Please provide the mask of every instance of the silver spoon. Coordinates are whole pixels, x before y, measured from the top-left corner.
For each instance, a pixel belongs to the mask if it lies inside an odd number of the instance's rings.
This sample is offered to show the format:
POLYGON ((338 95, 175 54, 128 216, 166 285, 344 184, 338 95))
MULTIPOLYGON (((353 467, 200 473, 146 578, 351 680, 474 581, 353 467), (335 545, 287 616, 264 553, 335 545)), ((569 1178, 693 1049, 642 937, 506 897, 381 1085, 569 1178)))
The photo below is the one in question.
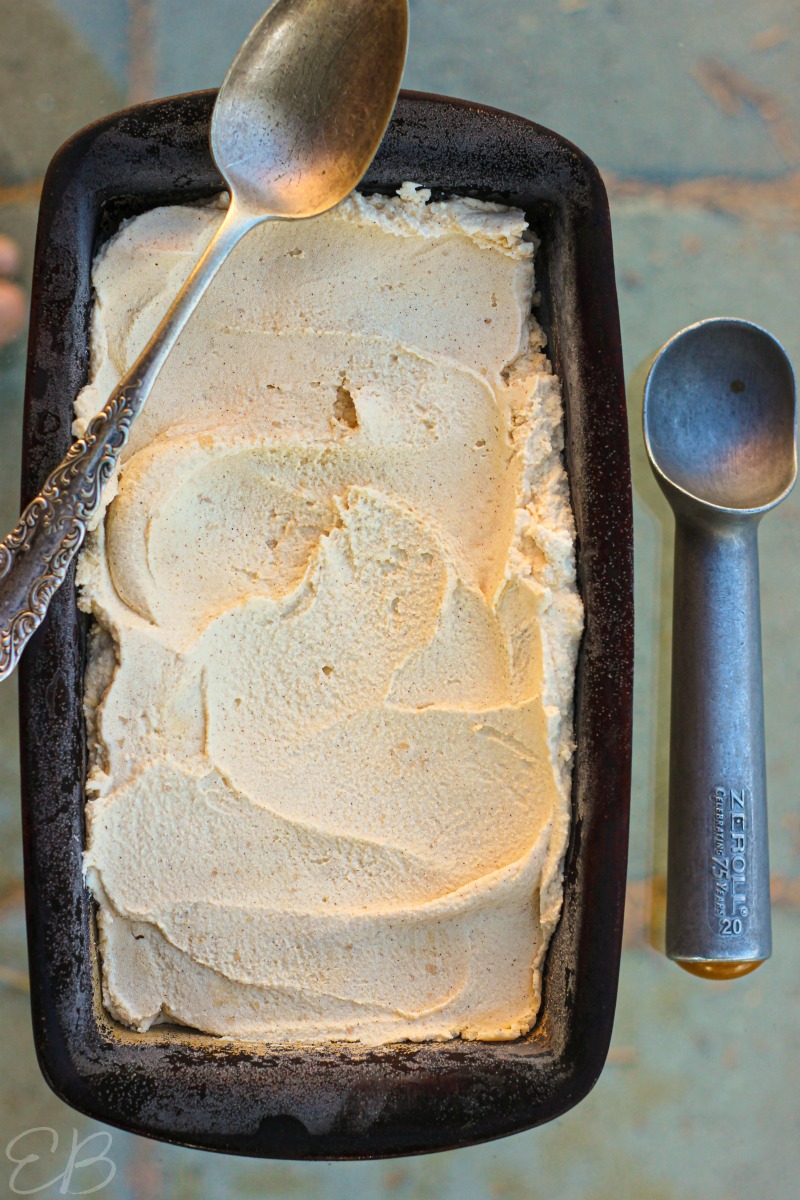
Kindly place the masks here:
POLYGON ((408 0, 275 0, 245 41, 226 76, 214 107, 210 138, 212 154, 232 197, 224 220, 143 352, 81 438, 47 479, 40 494, 28 505, 15 529, 0 544, 0 680, 11 674, 30 636, 38 628, 79 547, 130 430, 178 336, 225 258, 248 231, 264 220, 310 218, 332 208, 352 191, 368 168, 388 124, 398 92, 406 55, 408 27, 408 0))
POLYGON ((796 399, 792 367, 781 345, 767 332, 743 320, 713 318, 684 329, 663 347, 652 365, 644 392, 644 435, 651 466, 676 516, 674 587, 666 947, 668 955, 693 974, 728 980, 753 970, 771 954, 771 934, 757 530, 762 516, 788 496, 796 477, 796 399))

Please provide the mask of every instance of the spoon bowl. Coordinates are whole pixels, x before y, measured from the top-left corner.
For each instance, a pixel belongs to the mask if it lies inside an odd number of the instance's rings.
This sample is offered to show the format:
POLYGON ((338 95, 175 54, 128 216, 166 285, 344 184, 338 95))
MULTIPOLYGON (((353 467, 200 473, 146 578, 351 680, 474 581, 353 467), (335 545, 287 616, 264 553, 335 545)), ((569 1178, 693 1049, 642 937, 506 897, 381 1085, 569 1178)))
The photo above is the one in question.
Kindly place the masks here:
POLYGON ((782 500, 795 482, 797 470, 795 443, 795 400, 792 368, 782 347, 770 334, 745 320, 715 319, 692 325, 669 341, 656 358, 646 384, 644 416, 647 450, 659 479, 698 503, 715 508, 744 513, 764 512, 782 500))
POLYGON ((345 198, 358 183, 375 154, 392 113, 403 70, 408 29, 408 0, 276 0, 254 27, 228 70, 215 104, 210 139, 212 153, 238 207, 253 213, 298 218, 317 216, 345 198))

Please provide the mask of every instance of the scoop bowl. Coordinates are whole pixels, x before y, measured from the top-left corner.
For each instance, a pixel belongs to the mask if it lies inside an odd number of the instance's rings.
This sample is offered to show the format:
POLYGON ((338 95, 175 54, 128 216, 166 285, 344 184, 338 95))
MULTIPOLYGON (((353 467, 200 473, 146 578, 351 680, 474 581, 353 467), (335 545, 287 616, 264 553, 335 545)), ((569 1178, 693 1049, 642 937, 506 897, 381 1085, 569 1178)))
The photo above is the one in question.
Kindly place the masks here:
POLYGON ((726 318, 702 321, 681 331, 665 345, 653 363, 645 389, 644 423, 646 448, 660 483, 698 503, 734 513, 762 513, 780 502, 790 491, 797 475, 795 391, 792 367, 781 345, 766 331, 746 321, 726 318))

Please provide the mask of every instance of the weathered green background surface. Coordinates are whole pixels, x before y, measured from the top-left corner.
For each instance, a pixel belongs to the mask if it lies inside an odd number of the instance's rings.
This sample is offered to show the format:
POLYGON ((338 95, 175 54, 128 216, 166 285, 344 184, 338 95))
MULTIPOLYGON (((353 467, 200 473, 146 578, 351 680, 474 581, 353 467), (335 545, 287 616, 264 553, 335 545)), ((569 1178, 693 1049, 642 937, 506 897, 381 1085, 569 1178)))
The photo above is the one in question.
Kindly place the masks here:
MULTIPOLYGON (((111 1132, 116 1176, 101 1194, 114 1200, 240 1197, 417 1200, 540 1200, 688 1200, 695 1197, 794 1200, 799 1195, 800 823, 797 806, 800 579, 800 492, 764 523, 761 544, 775 935, 775 958, 757 974, 735 984, 708 985, 681 973, 649 945, 662 911, 671 533, 662 502, 646 468, 638 430, 643 363, 675 329, 699 317, 723 313, 749 317, 772 328, 800 364, 800 5, 788 0, 412 0, 413 31, 406 85, 486 101, 537 119, 573 139, 603 167, 610 186, 631 415, 636 502, 637 636, 636 718, 629 901, 617 1023, 609 1065, 584 1104, 548 1127, 483 1147, 426 1158, 369 1164, 266 1164, 178 1150, 111 1132)), ((39 181, 51 153, 77 126, 130 100, 217 84, 239 41, 263 7, 257 0, 0 0, 0 229, 21 239, 29 269, 39 181)), ((61 1141, 51 1156, 48 1133, 23 1145, 44 1157, 17 1179, 18 1188, 42 1185, 65 1169, 71 1137, 101 1130, 56 1101, 39 1076, 30 1039, 25 969, 14 685, 0 687, 0 1193, 8 1186, 12 1166, 2 1155, 9 1140, 35 1126, 52 1127, 61 1141)), ((16 515, 23 346, 4 351, 0 376, 0 521, 5 529, 16 515)), ((89 1170, 72 1176, 72 1193, 92 1187, 104 1177, 89 1170)), ((37 1194, 62 1195, 60 1180, 37 1194)))

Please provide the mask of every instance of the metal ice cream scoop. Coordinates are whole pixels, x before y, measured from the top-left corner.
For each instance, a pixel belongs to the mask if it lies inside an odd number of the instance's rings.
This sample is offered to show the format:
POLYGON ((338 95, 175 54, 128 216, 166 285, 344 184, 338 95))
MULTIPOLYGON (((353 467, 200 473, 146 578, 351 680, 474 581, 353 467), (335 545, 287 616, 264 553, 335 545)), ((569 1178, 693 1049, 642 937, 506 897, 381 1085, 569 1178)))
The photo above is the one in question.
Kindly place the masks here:
POLYGON ((644 391, 644 437, 652 468, 676 518, 674 587, 666 953, 692 974, 727 980, 753 970, 771 954, 771 934, 757 531, 762 516, 788 496, 796 477, 796 403, 793 370, 784 350, 770 334, 749 322, 733 319, 711 319, 684 329, 662 348, 651 367, 644 391))
POLYGON ((27 641, 40 624, 80 545, 131 428, 178 336, 225 258, 248 231, 265 220, 313 217, 331 208, 350 193, 368 168, 389 121, 399 89, 406 53, 408 26, 408 0, 275 0, 244 42, 223 83, 214 108, 210 139, 212 154, 230 192, 231 202, 224 220, 142 354, 33 501, 0 546, 0 680, 11 674, 27 641))

